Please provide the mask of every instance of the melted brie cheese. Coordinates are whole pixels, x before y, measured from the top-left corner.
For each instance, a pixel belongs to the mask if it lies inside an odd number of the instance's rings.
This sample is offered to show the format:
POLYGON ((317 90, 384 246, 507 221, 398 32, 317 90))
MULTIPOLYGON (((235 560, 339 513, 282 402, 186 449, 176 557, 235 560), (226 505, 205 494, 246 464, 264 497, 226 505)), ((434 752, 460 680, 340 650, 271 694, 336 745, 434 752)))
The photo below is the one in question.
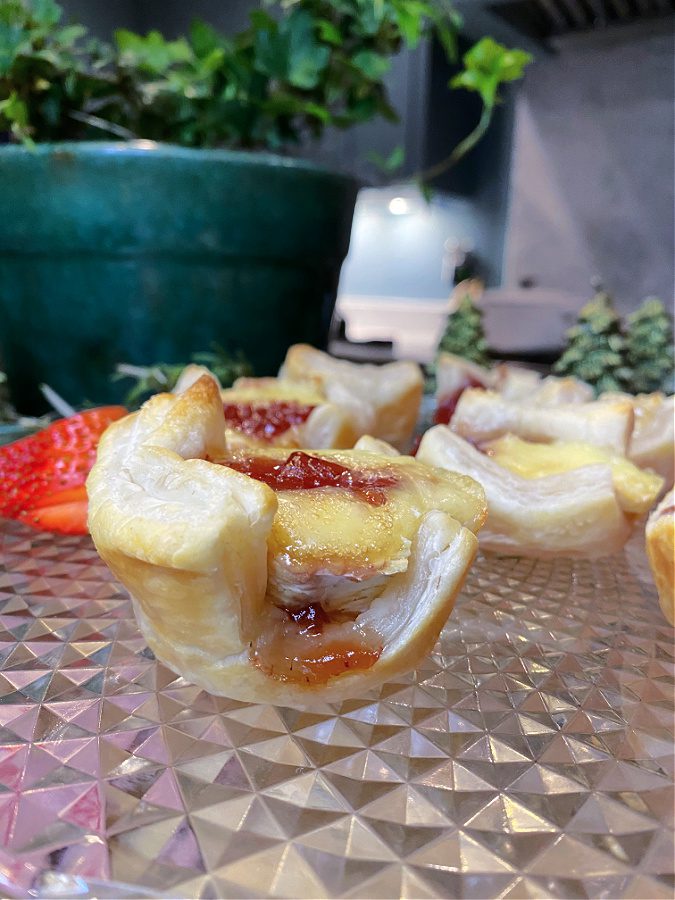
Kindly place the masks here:
MULTIPOLYGON (((267 597, 277 604, 289 605, 320 601, 327 608, 363 610, 385 586, 387 576, 406 571, 411 544, 423 516, 432 509, 447 513, 474 533, 480 528, 485 516, 484 492, 473 479, 418 463, 410 457, 394 457, 363 451, 319 451, 314 454, 362 474, 391 478, 395 483, 382 489, 386 500, 380 505, 371 504, 357 491, 340 487, 326 487, 277 491, 278 508, 268 542, 269 573, 267 597)), ((264 457, 285 461, 289 451, 271 448, 264 457)))
POLYGON ((510 433, 483 445, 488 454, 500 465, 523 477, 532 479, 570 471, 596 463, 609 463, 612 473, 612 481, 621 507, 627 512, 641 514, 649 510, 663 487, 663 479, 654 473, 642 470, 624 457, 601 448, 581 442, 558 442, 551 444, 531 443, 510 433))
POLYGON ((232 388, 220 391, 223 402, 227 404, 239 404, 262 405, 278 402, 291 402, 309 406, 315 406, 326 402, 325 397, 319 390, 307 385, 283 381, 278 378, 241 378, 237 380, 232 388))

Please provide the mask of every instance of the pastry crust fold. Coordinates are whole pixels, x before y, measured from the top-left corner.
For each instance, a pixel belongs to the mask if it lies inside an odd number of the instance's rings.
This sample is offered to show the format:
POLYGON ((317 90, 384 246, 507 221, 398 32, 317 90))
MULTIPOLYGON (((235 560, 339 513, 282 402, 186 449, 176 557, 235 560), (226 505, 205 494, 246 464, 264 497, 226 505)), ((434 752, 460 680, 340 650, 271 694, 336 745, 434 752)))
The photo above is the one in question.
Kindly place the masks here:
POLYGON ((524 478, 499 465, 445 426, 437 426, 428 431, 422 440, 417 456, 422 462, 469 475, 484 486, 488 504, 488 520, 480 536, 481 547, 500 554, 539 557, 596 557, 611 554, 621 549, 630 534, 631 520, 622 509, 613 485, 610 465, 588 465, 570 472, 533 479, 524 478))
POLYGON ((399 361, 379 366, 368 364, 358 364, 336 359, 308 345, 294 345, 289 350, 279 373, 279 379, 300 384, 309 384, 323 392, 329 401, 351 412, 359 436, 367 434, 386 441, 399 449, 405 449, 412 436, 417 421, 423 389, 423 377, 419 366, 413 362, 399 361))
MULTIPOLYGON (((483 491, 472 481, 438 472, 429 483, 453 485, 458 500, 443 498, 443 510, 433 507, 433 498, 414 526, 407 556, 391 575, 382 574, 373 597, 355 611, 354 627, 379 639, 378 657, 369 667, 334 675, 319 683, 300 683, 273 677, 254 661, 252 650, 273 609, 269 583, 274 561, 272 536, 279 499, 270 487, 229 467, 209 462, 225 453, 220 392, 214 379, 203 375, 181 395, 156 395, 141 410, 108 429, 99 446, 98 458, 88 480, 90 530, 100 554, 132 596, 138 623, 151 649, 161 661, 207 690, 250 702, 270 702, 301 707, 342 700, 409 669, 432 647, 454 604, 454 599, 477 550, 476 531, 485 517, 483 491), (457 518, 446 512, 455 502, 457 518)), ((409 472, 420 466, 408 457, 397 462, 393 449, 365 441, 358 457, 389 460, 387 464, 409 472)), ((418 496, 431 496, 425 487, 418 496)))
POLYGON ((648 519, 646 527, 646 546, 648 558, 658 592, 659 602, 665 617, 671 625, 675 625, 675 492, 671 490, 651 514, 648 519))
POLYGON ((528 440, 545 442, 554 441, 580 441, 609 449, 622 455, 626 455, 634 420, 633 407, 630 401, 621 399, 583 403, 561 404, 553 407, 543 406, 532 406, 505 400, 496 392, 470 388, 462 394, 452 419, 451 428, 461 436, 475 442, 489 440, 510 432, 528 440))
POLYGON ((633 396, 619 393, 601 395, 601 399, 630 401, 634 411, 635 422, 628 449, 628 456, 638 467, 651 469, 664 478, 664 486, 666 490, 673 486, 675 463, 675 396, 657 392, 633 396))

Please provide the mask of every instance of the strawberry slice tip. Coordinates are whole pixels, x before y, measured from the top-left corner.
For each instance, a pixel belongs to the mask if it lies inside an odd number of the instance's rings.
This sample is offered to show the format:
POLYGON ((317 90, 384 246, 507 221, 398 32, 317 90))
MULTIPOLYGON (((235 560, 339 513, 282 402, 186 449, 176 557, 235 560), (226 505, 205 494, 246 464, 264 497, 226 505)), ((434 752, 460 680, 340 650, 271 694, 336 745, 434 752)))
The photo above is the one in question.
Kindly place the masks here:
POLYGON ((71 534, 86 533, 86 494, 84 486, 88 474, 95 460, 99 439, 109 425, 128 413, 122 406, 108 406, 89 410, 55 422, 39 432, 0 448, 0 517, 19 519, 35 528, 71 534))

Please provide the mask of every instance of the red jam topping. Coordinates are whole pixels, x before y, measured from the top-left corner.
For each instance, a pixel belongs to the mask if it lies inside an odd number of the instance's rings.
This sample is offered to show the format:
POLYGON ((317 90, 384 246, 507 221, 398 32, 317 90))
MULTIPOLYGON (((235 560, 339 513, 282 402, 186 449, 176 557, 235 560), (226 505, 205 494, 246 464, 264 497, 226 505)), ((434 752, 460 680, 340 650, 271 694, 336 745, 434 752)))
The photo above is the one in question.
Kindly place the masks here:
POLYGON ((262 457, 253 457, 241 459, 223 460, 222 464, 267 484, 276 491, 297 490, 308 490, 327 487, 341 488, 357 494, 363 499, 374 506, 381 506, 386 503, 387 497, 385 489, 397 485, 397 480, 393 474, 354 471, 328 459, 316 457, 301 451, 294 451, 284 462, 262 457))
POLYGON ((450 422, 455 411, 460 398, 464 391, 473 387, 484 387, 482 383, 472 378, 468 378, 465 384, 450 394, 440 399, 435 412, 434 419, 434 423, 446 425, 450 422))
POLYGON ((331 678, 351 671, 368 669, 376 662, 382 652, 375 636, 338 613, 331 617, 320 604, 315 603, 301 609, 276 609, 272 611, 269 625, 257 640, 251 652, 252 662, 269 676, 280 681, 317 685, 324 684, 331 678))
POLYGON ((270 441, 289 430, 292 426, 304 423, 308 418, 314 407, 289 401, 275 401, 263 404, 224 404, 224 415, 227 425, 248 435, 264 440, 270 441))

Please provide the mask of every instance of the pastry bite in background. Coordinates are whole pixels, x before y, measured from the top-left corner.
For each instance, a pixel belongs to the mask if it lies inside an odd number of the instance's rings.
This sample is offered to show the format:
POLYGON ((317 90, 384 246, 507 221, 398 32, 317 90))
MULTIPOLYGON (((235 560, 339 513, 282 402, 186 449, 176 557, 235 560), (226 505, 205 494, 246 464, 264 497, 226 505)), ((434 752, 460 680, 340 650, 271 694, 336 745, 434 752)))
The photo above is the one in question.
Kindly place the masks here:
POLYGON ((440 353, 436 367, 436 413, 434 418, 435 424, 448 424, 464 391, 470 388, 480 388, 496 392, 505 400, 527 403, 533 405, 551 406, 566 403, 587 402, 593 400, 594 394, 592 387, 574 378, 550 376, 544 377, 538 372, 516 365, 502 363, 488 369, 450 353, 440 353))
POLYGON ((536 445, 513 436, 503 437, 478 448, 445 426, 438 426, 425 433, 416 458, 428 464, 468 475, 484 486, 488 505, 488 518, 480 537, 483 549, 503 554, 539 557, 563 556, 594 558, 619 551, 629 537, 635 517, 651 508, 661 488, 662 479, 652 473, 642 472, 618 454, 580 443, 536 445))
POLYGON ((581 441, 608 448, 627 456, 639 467, 652 470, 664 479, 664 490, 672 486, 675 467, 675 398, 659 392, 634 396, 624 393, 604 393, 595 401, 592 387, 572 377, 540 377, 537 373, 503 364, 488 370, 446 353, 439 358, 436 423, 448 424, 468 441, 479 442, 510 433, 529 440, 544 441, 581 441))
POLYGON ((595 399, 594 389, 588 384, 573 377, 560 377, 551 375, 542 379, 530 395, 526 394, 520 397, 508 396, 507 392, 501 392, 505 399, 521 399, 539 406, 556 406, 575 403, 588 403, 595 399))
MULTIPOLYGON (((274 446, 319 449, 340 449, 353 447, 358 438, 366 434, 382 439, 403 450, 409 446, 418 419, 423 387, 421 367, 412 362, 395 362, 379 366, 337 360, 322 352, 306 345, 294 345, 289 351, 277 378, 239 378, 230 389, 221 390, 228 446, 274 446)), ((179 394, 204 374, 212 374, 202 367, 193 365, 186 368, 174 389, 179 394)))
POLYGON ((555 406, 540 406, 507 400, 495 391, 469 389, 462 394, 451 422, 451 429, 471 442, 487 441, 508 433, 514 434, 524 439, 543 442, 560 441, 581 441, 625 455, 633 429, 634 415, 632 402, 622 398, 582 403, 568 403, 555 406))
POLYGON ((465 390, 471 387, 492 388, 495 384, 494 371, 458 356, 445 352, 441 352, 436 362, 436 409, 434 417, 435 424, 447 424, 453 415, 460 397, 465 390))
POLYGON ((600 399, 629 401, 634 410, 634 427, 629 441, 628 456, 638 466, 651 469, 664 478, 666 490, 673 486, 675 463, 675 396, 657 392, 649 394, 631 395, 622 393, 618 394, 603 394, 600 399))
POLYGON ((660 605, 666 618, 671 625, 675 624, 675 494, 672 489, 649 516, 646 527, 646 550, 658 593, 660 605))
POLYGON ((266 446, 318 448, 351 448, 359 436, 356 424, 347 409, 327 401, 322 393, 310 386, 290 383, 276 378, 239 378, 231 388, 221 391, 226 428, 226 439, 228 446, 266 446))
POLYGON ((90 531, 102 558, 131 593, 139 625, 155 655, 175 671, 212 692, 247 701, 303 706, 343 699, 414 667, 433 646, 477 549, 477 533, 486 515, 484 491, 474 480, 403 456, 377 438, 363 438, 352 451, 228 448, 222 425, 222 400, 216 382, 204 374, 181 394, 157 394, 139 411, 105 433, 88 483, 90 531))
POLYGON ((492 387, 463 389, 447 429, 429 431, 418 448, 418 459, 468 474, 484 485, 490 514, 480 542, 489 551, 533 556, 600 556, 618 551, 628 538, 635 518, 648 512, 661 494, 673 481, 673 399, 658 395, 634 397, 624 394, 605 394, 593 401, 590 387, 572 378, 541 379, 527 397, 517 397, 518 392, 500 392, 496 375, 492 387))
MULTIPOLYGON (((297 384, 272 377, 259 378, 243 377, 236 380, 231 388, 224 389, 218 384, 223 406, 226 447, 233 449, 240 447, 263 447, 347 448, 352 447, 360 435, 353 417, 347 409, 328 402, 323 392, 309 384, 297 384)), ((218 383, 215 375, 203 366, 189 365, 181 374, 174 388, 174 393, 182 393, 205 374, 218 383)))
POLYGON ((418 418, 423 389, 423 376, 419 365, 409 361, 399 361, 383 365, 359 364, 336 359, 308 345, 294 345, 289 350, 279 373, 280 380, 320 391, 328 401, 348 411, 359 435, 370 435, 388 442, 400 450, 406 449, 412 437, 418 418))
POLYGON ((513 365, 503 363, 489 369, 450 353, 441 352, 436 363, 436 398, 437 406, 434 420, 436 424, 447 424, 452 417, 461 396, 468 388, 482 388, 488 390, 494 390, 512 397, 521 397, 532 393, 541 381, 541 377, 537 372, 513 365))
POLYGON ((511 434, 481 444, 481 450, 501 466, 528 479, 535 479, 550 475, 574 471, 586 466, 598 464, 609 465, 612 475, 613 485, 621 506, 625 512, 642 515, 649 511, 663 489, 664 479, 654 472, 641 469, 624 456, 600 447, 578 441, 560 441, 547 444, 530 442, 511 434))

